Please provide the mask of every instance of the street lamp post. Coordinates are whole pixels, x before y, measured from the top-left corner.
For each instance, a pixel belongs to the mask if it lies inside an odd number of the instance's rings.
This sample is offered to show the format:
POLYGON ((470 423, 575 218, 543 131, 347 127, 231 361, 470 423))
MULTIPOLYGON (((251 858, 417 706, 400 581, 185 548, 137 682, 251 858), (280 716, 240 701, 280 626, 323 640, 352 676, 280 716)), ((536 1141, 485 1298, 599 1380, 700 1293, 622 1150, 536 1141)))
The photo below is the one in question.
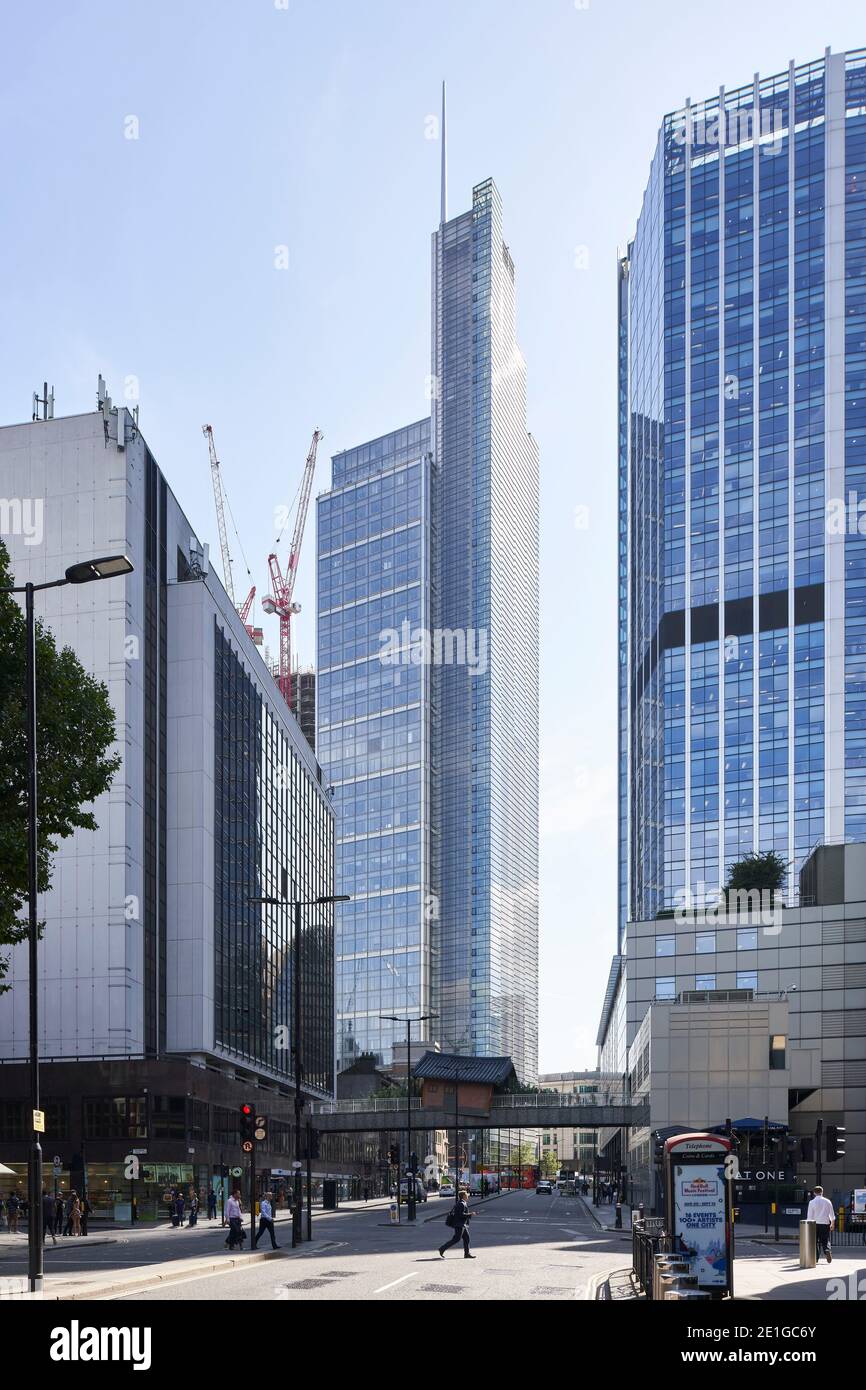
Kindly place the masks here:
POLYGON ((28 1161, 29 1220, 28 1225, 28 1277, 31 1292, 41 1292, 43 1287, 42 1210, 42 1151, 36 1126, 36 1114, 41 1110, 38 1041, 38 956, 37 895, 38 873, 38 787, 36 689, 36 631, 34 605, 34 594, 50 588, 83 583, 128 574, 134 569, 127 556, 110 556, 76 564, 67 568, 64 578, 39 584, 29 582, 22 586, 4 586, 3 593, 25 594, 26 654, 27 786, 28 804, 28 937, 29 959, 29 1020, 31 1139, 28 1161))
MULTIPOLYGON (((407 1027, 407 1183, 407 1221, 411 1222, 416 1220, 417 1206, 415 1187, 415 1167, 411 1162, 411 1145, 412 1139, 411 1116, 411 1031, 412 1017, 404 1019, 397 1016, 379 1015, 382 1021, 405 1022, 407 1027)), ((419 1024, 431 1019, 437 1018, 438 1014, 422 1014, 418 1018, 419 1024)), ((399 1216, 400 1196, 400 1175, 398 1166, 397 1181, 397 1207, 399 1216)))
MULTIPOLYGON (((311 899, 290 899, 288 895, 287 872, 282 870, 282 897, 252 897, 247 900, 252 904, 288 907, 293 907, 293 1030, 294 1066, 294 1132, 293 1199, 292 1222, 292 1248, 296 1248, 302 1241, 302 1213, 301 1208, 302 1188, 301 1135, 302 1091, 301 1034, 301 979, 302 907, 330 904, 349 900, 349 895, 320 895, 311 899)), ((308 1239, 311 1228, 311 1211, 308 1215, 308 1239)))

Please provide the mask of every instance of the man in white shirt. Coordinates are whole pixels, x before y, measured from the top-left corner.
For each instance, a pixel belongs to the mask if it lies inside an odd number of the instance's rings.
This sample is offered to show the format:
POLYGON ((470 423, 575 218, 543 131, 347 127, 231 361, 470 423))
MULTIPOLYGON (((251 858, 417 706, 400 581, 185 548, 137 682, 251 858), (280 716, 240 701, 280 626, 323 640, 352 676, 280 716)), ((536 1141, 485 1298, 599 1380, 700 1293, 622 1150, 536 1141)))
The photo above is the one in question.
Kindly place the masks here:
POLYGON ((229 1234, 225 1243, 229 1249, 233 1249, 236 1244, 240 1246, 243 1240, 242 1217, 242 1209, 239 1192, 234 1190, 228 1200, 225 1211, 229 1226, 229 1234))
POLYGON ((259 1240, 265 1231, 269 1232, 273 1249, 279 1248, 275 1239, 274 1222, 272 1204, 272 1193, 268 1192, 262 1198, 260 1204, 260 1220, 258 1230, 253 1242, 253 1249, 256 1249, 259 1240))
POLYGON ((826 1254, 827 1263, 832 1262, 832 1255, 830 1247, 830 1234, 834 1218, 834 1210, 831 1202, 823 1194, 822 1186, 816 1186, 807 1210, 806 1219, 815 1222, 818 1251, 826 1254))

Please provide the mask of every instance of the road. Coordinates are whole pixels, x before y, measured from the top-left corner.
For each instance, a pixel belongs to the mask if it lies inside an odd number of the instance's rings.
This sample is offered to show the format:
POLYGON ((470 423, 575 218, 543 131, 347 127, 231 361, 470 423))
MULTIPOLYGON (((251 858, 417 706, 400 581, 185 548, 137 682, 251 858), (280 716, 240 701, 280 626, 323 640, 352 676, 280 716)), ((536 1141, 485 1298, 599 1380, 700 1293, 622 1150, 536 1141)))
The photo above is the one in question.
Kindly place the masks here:
POLYGON ((465 1261, 459 1246, 440 1259, 436 1249, 451 1233, 443 1222, 451 1200, 434 1198, 419 1207, 417 1225, 387 1226, 387 1212, 381 1205, 366 1211, 332 1215, 317 1224, 317 1240, 299 1253, 234 1270, 174 1282, 124 1296, 124 1300, 303 1300, 308 1299, 397 1301, 443 1299, 568 1300, 585 1297, 590 1278, 631 1263, 630 1242, 597 1229, 580 1202, 557 1194, 546 1197, 522 1190, 477 1205, 471 1225, 474 1261, 465 1261))

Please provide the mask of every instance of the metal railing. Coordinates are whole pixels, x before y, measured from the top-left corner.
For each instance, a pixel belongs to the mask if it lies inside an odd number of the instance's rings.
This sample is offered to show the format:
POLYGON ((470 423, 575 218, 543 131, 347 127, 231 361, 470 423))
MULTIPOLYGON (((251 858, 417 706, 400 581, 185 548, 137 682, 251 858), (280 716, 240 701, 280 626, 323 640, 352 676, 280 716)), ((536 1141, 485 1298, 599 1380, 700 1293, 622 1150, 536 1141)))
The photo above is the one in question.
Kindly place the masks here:
POLYGON ((566 1108, 588 1106, 620 1105, 626 1103, 624 1091, 604 1090, 592 1095, 549 1093, 522 1093, 493 1095, 491 1103, 491 1109, 548 1108, 566 1108))
MULTIPOLYGON (((328 1102, 314 1102, 309 1106, 310 1113, 324 1115, 381 1112, 406 1112, 407 1108, 407 1097, 377 1098, 368 1097, 328 1102)), ((408 1108, 414 1111, 421 1109, 421 1099, 414 1096, 408 1103, 408 1108)))
POLYGON ((666 1236, 664 1230, 664 1219, 660 1217, 646 1217, 642 1220, 632 1219, 632 1239, 633 1269, 636 1280, 641 1290, 649 1300, 653 1298, 653 1269, 655 1255, 666 1250, 666 1236))

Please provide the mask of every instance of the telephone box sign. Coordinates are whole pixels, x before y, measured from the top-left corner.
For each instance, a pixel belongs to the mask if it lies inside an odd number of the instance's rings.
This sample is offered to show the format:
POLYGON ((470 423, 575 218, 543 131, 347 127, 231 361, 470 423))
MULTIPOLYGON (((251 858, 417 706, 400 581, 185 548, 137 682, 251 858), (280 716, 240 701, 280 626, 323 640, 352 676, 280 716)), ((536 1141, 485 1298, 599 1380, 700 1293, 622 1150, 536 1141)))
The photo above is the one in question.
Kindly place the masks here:
POLYGON ((668 1224, 672 1239, 672 1252, 688 1257, 699 1287, 723 1290, 731 1288, 729 1184, 726 1179, 725 1158, 731 1147, 728 1138, 699 1134, 674 1136, 665 1143, 666 1184, 668 1207, 668 1224))

